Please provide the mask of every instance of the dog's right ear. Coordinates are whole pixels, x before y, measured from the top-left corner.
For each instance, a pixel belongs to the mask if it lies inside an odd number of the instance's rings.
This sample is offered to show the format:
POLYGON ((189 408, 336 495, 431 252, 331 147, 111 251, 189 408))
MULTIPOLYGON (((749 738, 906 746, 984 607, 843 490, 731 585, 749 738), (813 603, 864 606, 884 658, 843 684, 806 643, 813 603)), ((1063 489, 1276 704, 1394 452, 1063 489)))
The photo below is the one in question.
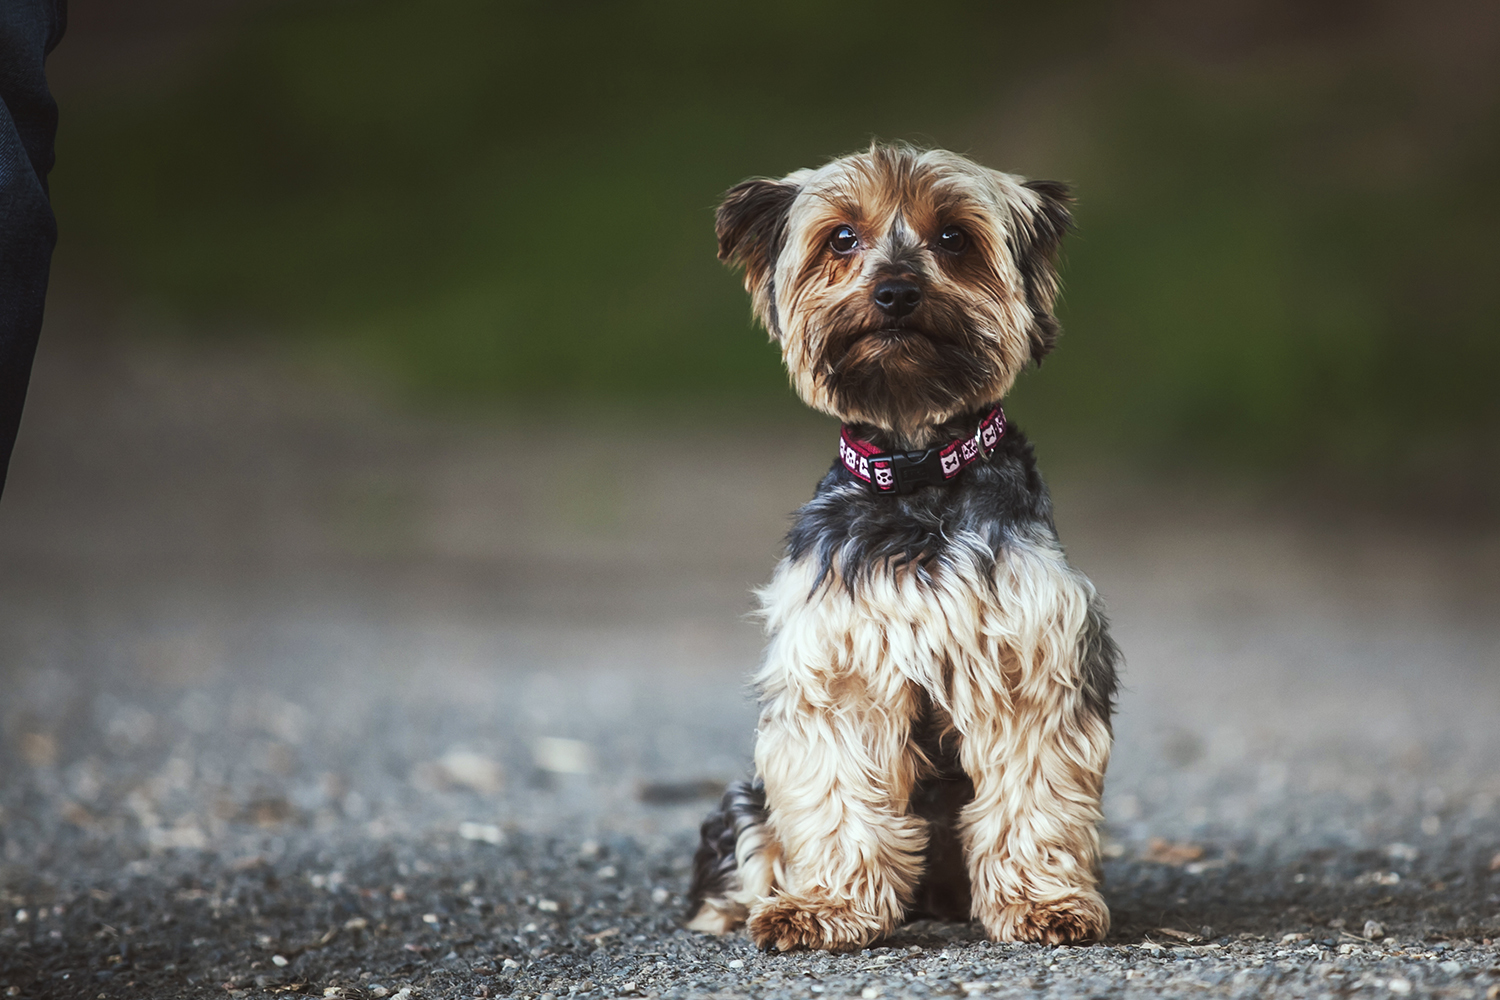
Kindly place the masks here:
POLYGON ((1057 258, 1062 239, 1073 227, 1070 206, 1073 200, 1068 185, 1057 181, 1033 180, 1021 183, 1031 194, 1030 202, 1017 206, 1012 252, 1022 276, 1027 302, 1033 316, 1028 331, 1032 361, 1039 366, 1045 355, 1051 351, 1062 330, 1052 311, 1059 289, 1057 258))
POLYGON ((744 269, 744 284, 752 299, 754 310, 772 336, 779 339, 781 334, 775 305, 774 265, 783 243, 790 208, 799 190, 798 185, 783 180, 753 179, 738 184, 727 192, 716 213, 716 229, 719 259, 744 269))

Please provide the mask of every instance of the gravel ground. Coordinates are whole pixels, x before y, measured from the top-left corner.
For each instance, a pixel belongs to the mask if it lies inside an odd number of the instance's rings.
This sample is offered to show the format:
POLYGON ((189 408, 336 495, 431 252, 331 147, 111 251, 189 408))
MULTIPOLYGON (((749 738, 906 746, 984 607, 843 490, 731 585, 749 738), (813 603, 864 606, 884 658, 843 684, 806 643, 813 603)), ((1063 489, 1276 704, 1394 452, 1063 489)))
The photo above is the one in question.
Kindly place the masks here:
POLYGON ((695 829, 716 786, 746 769, 755 714, 743 682, 759 650, 746 591, 769 573, 786 517, 832 456, 828 425, 759 417, 709 432, 610 414, 607 429, 415 419, 243 352, 201 352, 109 334, 60 313, 46 342, 0 526, 0 992, 21 997, 333 996, 372 997, 1127 995, 1500 997, 1500 531, 1319 512, 1314 502, 1269 504, 1252 491, 1154 484, 1053 469, 1065 540, 1108 598, 1129 663, 1107 799, 1106 892, 1117 922, 1109 942, 1079 949, 988 944, 973 926, 917 923, 855 955, 760 955, 745 939, 711 940, 678 929, 695 829))

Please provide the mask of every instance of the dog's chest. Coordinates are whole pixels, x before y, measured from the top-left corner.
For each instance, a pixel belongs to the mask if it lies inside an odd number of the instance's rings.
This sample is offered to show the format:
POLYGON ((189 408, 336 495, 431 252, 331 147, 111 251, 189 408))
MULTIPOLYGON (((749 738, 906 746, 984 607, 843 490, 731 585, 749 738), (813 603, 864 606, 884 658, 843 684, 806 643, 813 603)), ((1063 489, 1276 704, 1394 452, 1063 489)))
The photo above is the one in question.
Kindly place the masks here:
POLYGON ((798 514, 785 555, 771 582, 758 593, 770 640, 760 679, 764 691, 787 687, 812 691, 858 683, 889 693, 911 683, 942 700, 956 675, 965 683, 992 689, 1013 687, 1040 661, 1058 662, 1055 656, 1038 657, 1039 644, 1052 645, 1076 630, 1089 600, 1087 583, 1067 566, 1052 527, 1050 503, 1025 441, 1008 435, 991 460, 969 469, 958 482, 906 497, 872 496, 834 470, 798 514))
POLYGON ((873 691, 913 684, 943 701, 955 672, 990 686, 1006 686, 1006 673, 1018 665, 1018 651, 1027 640, 1039 611, 1036 597, 1067 583, 1054 572, 1035 573, 1036 557, 1010 546, 993 553, 977 546, 972 553, 927 564, 890 560, 851 572, 832 567, 826 574, 816 558, 784 559, 771 584, 759 593, 771 638, 763 680, 834 687, 852 681, 873 691))

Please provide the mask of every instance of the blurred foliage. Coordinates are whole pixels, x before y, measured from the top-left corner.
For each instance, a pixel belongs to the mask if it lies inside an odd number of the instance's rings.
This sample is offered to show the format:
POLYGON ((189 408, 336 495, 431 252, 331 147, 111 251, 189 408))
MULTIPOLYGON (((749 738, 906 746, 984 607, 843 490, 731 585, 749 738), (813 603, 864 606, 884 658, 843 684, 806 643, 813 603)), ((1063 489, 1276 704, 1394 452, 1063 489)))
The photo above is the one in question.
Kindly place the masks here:
POLYGON ((1374 469, 1436 452, 1458 462, 1483 460, 1500 424, 1497 250, 1500 115, 1489 49, 1422 47, 1399 18, 1355 11, 1321 21, 1288 4, 1230 4, 1196 35, 1169 28, 1200 9, 1087 3, 661 3, 310 0, 266 7, 245 18, 211 67, 165 93, 119 93, 68 108, 54 187, 67 238, 120 274, 134 295, 204 331, 254 325, 330 346, 444 400, 785 398, 776 352, 750 326, 744 293, 714 259, 711 213, 719 192, 746 175, 782 173, 889 136, 966 150, 994 166, 1075 181, 1080 199, 1066 270, 1063 343, 1039 375, 1025 377, 1012 408, 1028 426, 1099 449, 1285 467, 1313 460, 1374 469))

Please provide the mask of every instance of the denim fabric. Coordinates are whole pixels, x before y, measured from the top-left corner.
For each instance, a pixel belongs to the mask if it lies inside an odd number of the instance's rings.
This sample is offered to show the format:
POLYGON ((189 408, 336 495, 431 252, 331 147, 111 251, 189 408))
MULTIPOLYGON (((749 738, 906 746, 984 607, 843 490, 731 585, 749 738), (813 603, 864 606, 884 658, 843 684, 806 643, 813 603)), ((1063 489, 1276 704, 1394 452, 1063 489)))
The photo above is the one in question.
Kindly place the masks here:
POLYGON ((0 490, 3 484, 20 419, 40 327, 56 228, 48 197, 47 176, 53 163, 57 110, 44 77, 44 59, 61 38, 66 18, 65 0, 0 0, 0 490))

